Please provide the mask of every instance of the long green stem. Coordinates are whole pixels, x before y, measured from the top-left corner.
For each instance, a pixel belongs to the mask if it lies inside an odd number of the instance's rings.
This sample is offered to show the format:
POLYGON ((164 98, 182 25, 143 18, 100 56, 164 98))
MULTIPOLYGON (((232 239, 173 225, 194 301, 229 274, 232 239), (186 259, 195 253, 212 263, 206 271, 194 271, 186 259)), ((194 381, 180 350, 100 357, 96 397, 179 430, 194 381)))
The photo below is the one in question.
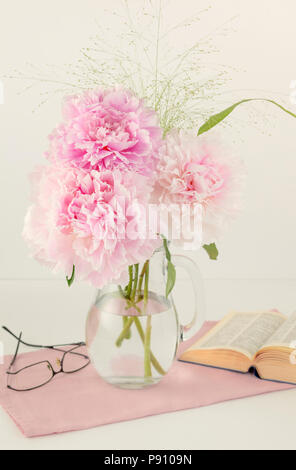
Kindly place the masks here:
POLYGON ((140 302, 138 301, 142 300, 142 287, 144 279, 144 278, 148 264, 149 264, 149 260, 147 260, 144 264, 144 265, 139 278, 138 291, 138 296, 137 301, 140 302))
MULTIPOLYGON (((127 295, 124 291, 120 285, 118 285, 118 289, 121 297, 125 299, 127 299, 127 295)), ((126 324, 128 320, 129 319, 125 316, 122 317, 123 328, 125 328, 126 324)), ((126 335, 126 339, 130 339, 131 335, 131 331, 128 331, 126 335)))
POLYGON ((139 264, 137 264, 134 266, 135 270, 133 284, 133 286, 131 294, 131 301, 134 302, 136 294, 138 284, 139 268, 139 264))
MULTIPOLYGON (((149 260, 147 260, 144 265, 139 277, 139 264, 137 264, 133 267, 134 266, 129 266, 129 283, 127 288, 125 297, 127 300, 127 309, 131 308, 135 308, 139 314, 142 314, 141 309, 136 305, 141 299, 141 295, 142 285, 145 273, 149 264, 149 260), (138 297, 136 301, 136 293, 138 293, 138 297), (135 269, 135 275, 132 274, 135 269)), ((131 331, 127 330, 126 329, 128 318, 127 316, 123 316, 123 328, 126 332, 125 338, 128 339, 131 337, 131 331)), ((122 339, 118 345, 120 346, 122 342, 122 339)), ((122 290, 119 286, 119 290, 122 291, 122 290)))
POLYGON ((151 328, 152 330, 151 321, 151 315, 148 315, 147 318, 146 331, 145 335, 144 350, 144 366, 145 378, 148 378, 152 376, 151 363, 151 328))
MULTIPOLYGON (((120 285, 119 287, 118 285, 119 291, 121 296, 128 300, 130 300, 133 281, 133 267, 132 265, 128 267, 129 275, 129 282, 124 292, 120 285)), ((128 321, 128 317, 126 316, 122 316, 123 329, 126 330, 127 323, 128 321)), ((126 331, 125 338, 130 340, 131 336, 131 331, 129 329, 126 331)), ((117 346, 121 346, 122 340, 119 345, 117 346)))
MULTIPOLYGON (((151 331, 152 327, 151 322, 151 314, 148 312, 146 328, 144 344, 144 365, 145 377, 147 378, 152 376, 151 363, 151 331)), ((144 297, 144 314, 147 315, 147 307, 149 296, 149 270, 150 266, 148 261, 145 273, 144 297)))
MULTIPOLYGON (((123 317, 123 327, 124 329, 127 325, 129 318, 130 317, 124 316, 123 317)), ((126 339, 130 339, 131 337, 131 331, 132 330, 128 329, 125 336, 126 339)))
MULTIPOLYGON (((165 371, 164 370, 159 363, 155 357, 151 350, 150 351, 151 362, 157 372, 162 375, 165 375, 165 371)), ((134 322, 136 326, 139 333, 139 335, 144 345, 145 343, 145 335, 141 324, 138 318, 136 316, 134 319, 134 322)))
POLYGON ((128 318, 123 329, 120 334, 116 341, 116 346, 119 347, 121 346, 122 342, 126 337, 126 336, 128 333, 133 322, 135 317, 132 317, 128 318))
MULTIPOLYGON (((127 300, 127 309, 128 309, 134 306, 136 308, 134 304, 138 281, 139 265, 140 264, 136 264, 134 267, 132 266, 129 267, 129 283, 127 291, 128 295, 127 300)), ((123 328, 124 328, 128 325, 128 321, 129 317, 124 315, 123 320, 123 328)), ((128 329, 125 336, 126 340, 131 338, 131 329, 128 329)))
POLYGON ((132 289, 133 277, 133 266, 129 266, 128 271, 129 269, 129 283, 127 287, 127 290, 126 295, 129 300, 130 298, 132 289))
MULTIPOLYGON (((129 268, 129 283, 127 287, 126 287, 124 291, 120 285, 118 285, 118 289, 121 296, 122 297, 128 301, 130 294, 133 278, 133 268, 131 265, 129 268)), ((123 316, 122 319, 123 328, 125 328, 128 320, 128 318, 127 316, 123 316)), ((132 331, 128 330, 125 337, 126 339, 130 339, 131 337, 131 332, 132 331)))
POLYGON ((146 314, 148 300, 149 292, 149 275, 150 267, 149 262, 148 260, 145 272, 145 276, 144 293, 144 314, 146 314))

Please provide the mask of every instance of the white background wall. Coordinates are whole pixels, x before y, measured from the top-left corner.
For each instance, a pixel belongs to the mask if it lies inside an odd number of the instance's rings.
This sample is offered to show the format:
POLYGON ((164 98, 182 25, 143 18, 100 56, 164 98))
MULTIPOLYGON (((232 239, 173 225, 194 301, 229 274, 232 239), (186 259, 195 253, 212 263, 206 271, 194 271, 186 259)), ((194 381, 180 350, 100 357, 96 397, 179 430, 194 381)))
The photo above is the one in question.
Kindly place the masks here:
MULTIPOLYGON (((296 187, 296 121, 268 107, 256 107, 258 121, 270 110, 270 124, 264 124, 265 135, 253 126, 240 125, 250 119, 246 106, 235 114, 235 129, 242 129, 239 136, 229 128, 225 132, 230 140, 235 140, 235 149, 244 160, 249 171, 244 211, 220 245, 221 256, 217 263, 210 262, 204 253, 195 254, 205 279, 209 319, 219 319, 231 309, 252 310, 276 307, 288 313, 295 309, 296 265, 296 222, 295 213, 296 187)), ((85 316, 92 292, 90 287, 77 283, 69 291, 63 281, 52 282, 53 275, 28 257, 28 250, 21 237, 24 214, 29 204, 29 186, 27 176, 36 164, 44 163, 42 155, 47 146, 47 136, 59 120, 60 98, 55 97, 35 114, 31 112, 41 99, 37 92, 18 95, 24 84, 5 80, 5 103, 0 106, 0 321, 16 332, 22 331, 31 342, 49 344, 83 339, 85 316)), ((237 32, 219 40, 221 51, 218 61, 238 68, 229 87, 237 91, 225 95, 224 104, 231 104, 234 99, 246 96, 288 97, 290 80, 296 79, 295 34, 296 0, 217 0, 210 2, 202 0, 170 0, 169 16, 177 21, 212 2, 213 9, 194 30, 197 38, 205 32, 211 32, 229 18, 238 14, 235 24, 237 32)), ((14 68, 24 70, 25 63, 62 65, 77 59, 79 49, 88 43, 88 37, 96 31, 95 18, 105 22, 104 7, 118 9, 119 0, 0 0, 0 75, 14 68)), ((178 434, 176 444, 201 448, 256 448, 292 448, 291 413, 292 401, 280 394, 227 404, 205 409, 178 414, 178 424, 184 424, 183 442, 178 434), (226 415, 230 429, 238 429, 236 436, 226 433, 223 442, 221 425, 226 415), (270 421, 270 409, 281 411, 273 413, 270 421), (265 422, 271 423, 269 435, 265 422)), ((0 448, 58 448, 96 447, 109 448, 120 437, 123 447, 129 448, 131 435, 141 437, 132 441, 141 449, 144 441, 151 448, 161 444, 152 441, 155 424, 163 433, 162 445, 174 449, 174 439, 167 429, 174 429, 176 418, 173 414, 140 422, 142 432, 138 433, 139 421, 59 437, 25 442, 17 432, 13 423, 1 412, 0 448)), ((3 340, 6 353, 15 351, 15 342, 0 330, 0 346, 3 340)), ((184 298, 190 308, 190 299, 183 290, 178 298, 184 311, 184 298)), ((183 35, 176 35, 176 41, 184 41, 183 35)), ((289 104, 290 108, 296 113, 296 105, 289 104)), ((141 0, 130 0, 135 6, 141 0)))
MULTIPOLYGON (((244 160, 248 170, 248 180, 244 211, 220 245, 221 256, 217 263, 210 263, 203 253, 197 254, 204 277, 212 279, 296 279, 296 251, 295 247, 296 229, 295 207, 296 197, 296 120, 266 106, 263 111, 270 111, 271 125, 264 123, 265 135, 255 127, 242 125, 239 137, 229 128, 225 130, 229 138, 236 139, 234 147, 244 160)), ((295 28, 296 6, 295 0, 280 1, 276 0, 224 0, 211 2, 213 6, 211 12, 203 17, 201 27, 197 26, 194 32, 198 38, 201 30, 210 32, 230 17, 238 15, 234 23, 236 32, 220 40, 221 53, 218 61, 238 68, 229 87, 237 91, 234 95, 225 95, 225 104, 231 104, 234 98, 252 95, 289 98, 291 80, 296 78, 295 53, 295 28)), ((47 146, 47 136, 60 118, 59 98, 55 97, 34 114, 32 110, 40 100, 37 92, 19 95, 18 91, 23 88, 23 83, 5 80, 5 102, 0 107, 0 136, 1 168, 0 174, 1 208, 0 279, 52 279, 51 273, 29 258, 27 248, 21 237, 24 214, 29 203, 29 186, 27 176, 36 164, 44 162, 43 153, 47 146)), ((88 44, 89 36, 96 31, 95 18, 104 21, 104 7, 118 9, 118 0, 25 0, 0 0, 0 73, 5 73, 13 68, 23 70, 27 61, 36 64, 63 64, 77 58, 80 48, 88 44)), ((177 21, 181 14, 188 15, 210 3, 198 0, 170 0, 169 15, 177 21)), ((246 121, 250 118, 246 107, 235 114, 236 130, 240 121, 246 121)), ((262 119, 262 108, 258 105, 258 120, 262 119)), ((175 41, 183 41, 182 36, 177 35, 175 41)), ((290 103, 289 107, 296 112, 296 106, 290 103)), ((132 0, 132 4, 138 4, 139 0, 132 0)))

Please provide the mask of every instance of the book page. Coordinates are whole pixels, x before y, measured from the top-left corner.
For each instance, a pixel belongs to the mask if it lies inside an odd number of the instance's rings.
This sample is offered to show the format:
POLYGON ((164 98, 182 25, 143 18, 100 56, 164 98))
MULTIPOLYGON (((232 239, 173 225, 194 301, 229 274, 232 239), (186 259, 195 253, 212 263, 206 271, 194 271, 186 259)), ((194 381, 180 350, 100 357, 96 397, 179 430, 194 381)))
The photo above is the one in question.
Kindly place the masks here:
POLYGON ((282 325, 268 340, 264 346, 279 346, 295 348, 292 343, 296 344, 296 310, 282 325))
POLYGON ((261 312, 257 313, 235 313, 228 316, 207 335, 189 349, 225 349, 234 350, 243 353, 252 359, 257 352, 266 342, 281 326, 285 321, 285 317, 279 313, 273 312, 261 312))

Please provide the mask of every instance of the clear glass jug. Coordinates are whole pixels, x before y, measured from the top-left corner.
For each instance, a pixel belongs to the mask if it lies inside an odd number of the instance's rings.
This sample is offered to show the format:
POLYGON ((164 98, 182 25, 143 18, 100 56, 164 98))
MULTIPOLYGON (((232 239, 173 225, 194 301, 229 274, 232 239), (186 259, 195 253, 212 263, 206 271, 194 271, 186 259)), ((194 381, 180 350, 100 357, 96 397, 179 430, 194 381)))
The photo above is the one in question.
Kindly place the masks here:
POLYGON ((205 319, 204 298, 201 275, 196 265, 191 259, 181 255, 172 256, 172 261, 176 268, 181 267, 186 270, 191 278, 195 301, 192 307, 193 314, 191 322, 185 326, 181 324, 175 305, 173 297, 173 292, 166 296, 168 265, 164 250, 162 249, 154 253, 152 258, 141 266, 137 265, 130 267, 130 283, 125 289, 116 285, 109 285, 98 292, 94 305, 90 309, 86 324, 86 342, 91 360, 99 374, 107 383, 124 388, 141 388, 157 384, 166 375, 175 359, 179 343, 190 338, 192 331, 196 332, 202 325, 205 319))

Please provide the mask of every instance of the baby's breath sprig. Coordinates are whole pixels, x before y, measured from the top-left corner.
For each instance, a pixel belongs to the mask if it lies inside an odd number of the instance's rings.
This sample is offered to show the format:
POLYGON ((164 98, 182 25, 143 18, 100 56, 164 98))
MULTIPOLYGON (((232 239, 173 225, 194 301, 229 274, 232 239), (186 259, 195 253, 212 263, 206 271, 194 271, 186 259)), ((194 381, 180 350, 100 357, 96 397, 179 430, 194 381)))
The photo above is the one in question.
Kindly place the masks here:
POLYGON ((213 32, 197 40, 187 47, 176 48, 175 34, 180 35, 200 22, 203 15, 209 13, 210 7, 200 11, 176 24, 168 24, 166 12, 169 6, 167 0, 142 0, 137 7, 128 0, 122 0, 122 10, 118 12, 104 12, 118 22, 118 28, 110 27, 98 23, 98 32, 90 40, 89 46, 82 49, 78 60, 62 67, 50 66, 39 67, 30 64, 25 72, 15 72, 10 77, 26 80, 31 84, 39 84, 48 88, 42 96, 42 102, 53 92, 70 94, 99 86, 108 88, 119 85, 130 89, 146 101, 149 106, 158 112, 161 126, 165 136, 172 128, 195 129, 215 111, 215 99, 230 78, 229 69, 225 66, 209 64, 206 60, 217 52, 215 36, 228 34, 228 24, 224 24, 213 32))

